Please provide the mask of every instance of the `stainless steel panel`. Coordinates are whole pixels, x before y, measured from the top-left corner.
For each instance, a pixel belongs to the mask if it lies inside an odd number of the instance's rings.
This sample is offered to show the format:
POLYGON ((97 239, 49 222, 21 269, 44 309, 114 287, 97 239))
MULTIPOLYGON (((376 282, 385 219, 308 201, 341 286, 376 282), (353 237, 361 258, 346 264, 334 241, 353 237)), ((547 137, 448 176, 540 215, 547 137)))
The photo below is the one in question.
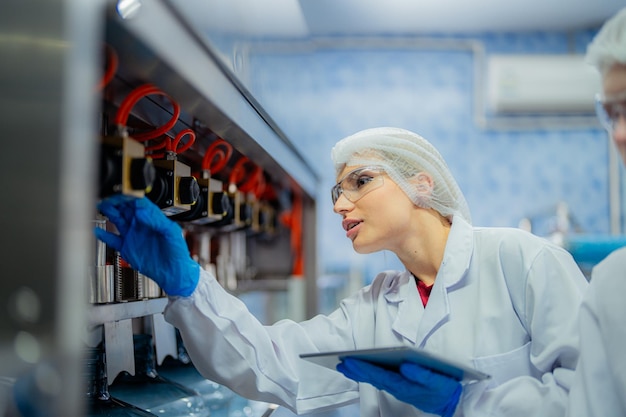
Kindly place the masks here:
POLYGON ((161 365, 166 357, 169 356, 177 360, 178 356, 178 348, 175 327, 165 321, 163 314, 155 314, 151 316, 152 327, 151 330, 153 337, 155 348, 155 357, 157 365, 161 365))
POLYGON ((4 0, 0 6, 0 122, 3 136, 0 158, 2 194, 0 201, 0 242, 1 254, 0 304, 5 308, 0 321, 0 373, 27 380, 37 372, 45 371, 49 382, 45 387, 29 386, 31 401, 41 400, 51 415, 76 416, 81 408, 79 384, 82 337, 91 242, 92 172, 92 157, 95 151, 93 134, 95 121, 98 37, 103 15, 97 1, 65 0, 4 0))
POLYGON ((108 384, 111 385, 119 374, 125 371, 135 376, 135 366, 132 319, 104 323, 104 340, 106 348, 106 361, 108 384))

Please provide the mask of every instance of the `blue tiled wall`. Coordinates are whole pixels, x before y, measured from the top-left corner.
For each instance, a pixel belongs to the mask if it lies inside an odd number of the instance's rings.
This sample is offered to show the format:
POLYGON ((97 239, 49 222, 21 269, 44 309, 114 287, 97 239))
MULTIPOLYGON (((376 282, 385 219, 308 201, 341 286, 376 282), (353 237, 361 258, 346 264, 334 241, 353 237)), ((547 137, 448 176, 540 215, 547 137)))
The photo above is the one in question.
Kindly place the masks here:
MULTIPOLYGON (((329 189, 335 180, 329 154, 334 142, 361 129, 378 126, 398 126, 420 133, 441 151, 467 198, 475 226, 516 226, 523 217, 546 219, 552 215, 559 201, 566 202, 581 231, 592 233, 609 233, 608 167, 608 139, 603 131, 594 127, 582 129, 522 129, 486 130, 476 125, 473 115, 474 93, 475 54, 469 49, 427 49, 407 48, 385 49, 345 47, 283 52, 279 49, 251 53, 247 75, 250 90, 279 125, 318 170, 322 179, 318 196, 319 255, 322 272, 348 269, 357 265, 368 278, 381 268, 398 267, 393 254, 363 257, 354 253, 340 226, 340 217, 332 212, 329 189)), ((590 30, 575 33, 484 34, 477 37, 455 36, 453 40, 478 42, 487 53, 583 53, 594 32, 590 30)), ((551 222, 537 222, 536 234, 548 234, 551 222)))

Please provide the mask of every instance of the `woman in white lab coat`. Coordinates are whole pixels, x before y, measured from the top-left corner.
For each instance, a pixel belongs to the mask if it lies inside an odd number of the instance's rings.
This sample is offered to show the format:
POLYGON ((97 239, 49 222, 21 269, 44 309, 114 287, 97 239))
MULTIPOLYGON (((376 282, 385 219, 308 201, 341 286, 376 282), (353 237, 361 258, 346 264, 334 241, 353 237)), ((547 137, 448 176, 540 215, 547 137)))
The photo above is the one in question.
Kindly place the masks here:
MULTIPOLYGON (((580 329, 581 337, 580 358, 570 398, 571 409, 569 414, 573 417, 602 416, 626 416, 626 321, 626 305, 623 298, 626 293, 626 247, 613 252, 592 270, 590 285, 585 297, 580 314, 580 329)), ((611 136, 626 165, 626 7, 605 24, 589 46, 586 59, 599 70, 603 83, 603 94, 599 98, 598 115, 611 136)))
POLYGON ((261 324, 236 297, 229 295, 212 276, 191 260, 177 225, 164 217, 150 201, 119 196, 103 201, 99 207, 119 228, 120 236, 96 230, 99 237, 118 250, 135 268, 156 280, 170 297, 164 317, 179 329, 194 364, 205 377, 225 385, 248 398, 279 404, 299 413, 326 410, 359 401, 361 416, 542 416, 557 417, 565 414, 568 394, 578 354, 577 311, 587 282, 568 252, 519 228, 473 228, 465 199, 441 156, 429 142, 414 133, 396 127, 364 130, 339 142, 332 151, 338 182, 332 193, 335 212, 342 216, 346 235, 360 254, 389 249, 397 255, 407 270, 382 272, 367 286, 343 301, 335 312, 298 323, 286 319, 268 327, 261 324), (463 385, 450 378, 409 364, 394 372, 352 359, 339 364, 340 373, 302 360, 298 354, 400 345, 420 347, 469 365, 493 376, 489 380, 463 385))

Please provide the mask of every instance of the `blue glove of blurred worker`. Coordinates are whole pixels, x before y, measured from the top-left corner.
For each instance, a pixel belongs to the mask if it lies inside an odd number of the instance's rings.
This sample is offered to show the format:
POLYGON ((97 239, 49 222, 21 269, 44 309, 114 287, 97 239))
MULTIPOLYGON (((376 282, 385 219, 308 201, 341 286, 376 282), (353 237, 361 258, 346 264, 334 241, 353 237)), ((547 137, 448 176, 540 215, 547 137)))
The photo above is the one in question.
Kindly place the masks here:
POLYGON ((338 364, 336 368, 347 377, 356 381, 368 383, 381 390, 387 391, 399 400, 410 404, 423 411, 445 417, 453 416, 463 388, 458 380, 429 370, 419 365, 408 362, 402 363, 398 372, 379 367, 368 362, 348 357, 338 364))
POLYGON ((95 232, 97 237, 112 248, 120 252, 122 258, 126 261, 135 269, 152 279, 169 295, 189 296, 196 288, 199 278, 199 264, 191 258, 187 244, 183 236, 181 227, 169 218, 152 202, 147 198, 137 198, 124 195, 115 195, 99 202, 98 208, 118 229, 119 235, 97 228, 95 232))

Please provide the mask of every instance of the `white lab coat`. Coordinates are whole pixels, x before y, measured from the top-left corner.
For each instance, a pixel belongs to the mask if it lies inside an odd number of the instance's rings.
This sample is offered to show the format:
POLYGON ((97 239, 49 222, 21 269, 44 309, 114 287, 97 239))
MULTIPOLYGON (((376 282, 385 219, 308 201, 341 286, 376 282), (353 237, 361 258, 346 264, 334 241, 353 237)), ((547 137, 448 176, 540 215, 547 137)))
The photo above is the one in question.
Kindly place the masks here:
POLYGON ((238 298, 228 295, 213 277, 203 271, 198 287, 190 297, 171 297, 165 312, 166 319, 180 330, 185 345, 196 367, 208 378, 228 386, 243 396, 282 405, 302 414, 359 401, 361 416, 422 416, 426 414, 367 384, 357 384, 336 372, 299 359, 299 353, 404 345, 421 347, 466 363, 492 375, 491 380, 465 386, 455 416, 536 416, 557 417, 565 414, 568 391, 578 355, 577 311, 587 282, 568 252, 535 236, 517 229, 493 228, 474 228, 462 219, 454 218, 443 260, 426 308, 422 305, 413 276, 408 272, 389 271, 380 273, 371 284, 340 303, 340 307, 328 316, 319 315, 301 324, 285 319, 271 326, 262 326, 238 298))
POLYGON ((608 416, 626 416, 626 306, 624 299, 626 292, 626 247, 613 252, 592 270, 589 288, 584 298, 580 315, 580 332, 581 336, 580 357, 571 391, 569 415, 573 417, 608 416))

